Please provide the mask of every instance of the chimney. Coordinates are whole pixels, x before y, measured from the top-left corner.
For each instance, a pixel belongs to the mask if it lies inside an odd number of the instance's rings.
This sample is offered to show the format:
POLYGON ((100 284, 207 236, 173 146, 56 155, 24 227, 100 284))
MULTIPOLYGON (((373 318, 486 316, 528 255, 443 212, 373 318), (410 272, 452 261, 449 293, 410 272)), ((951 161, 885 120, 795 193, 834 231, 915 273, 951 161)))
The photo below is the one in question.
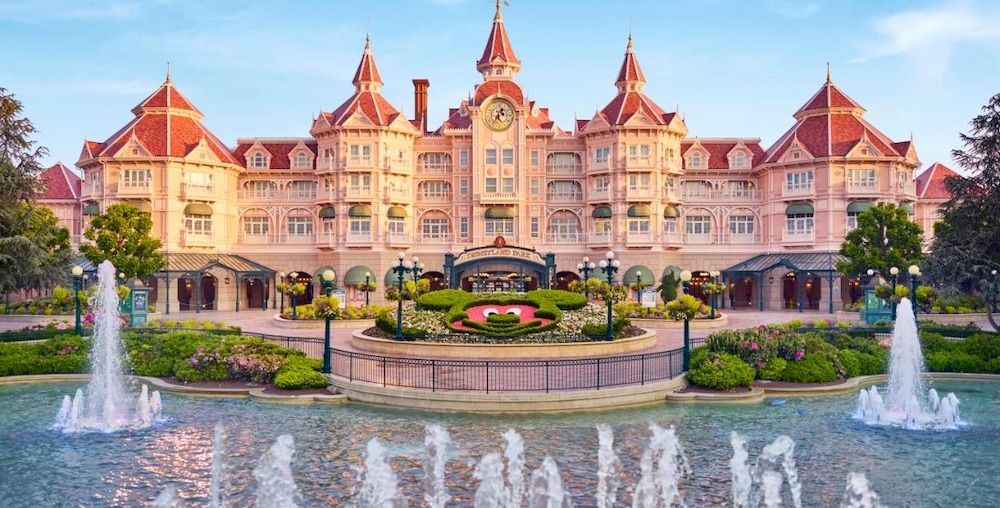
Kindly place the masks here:
POLYGON ((413 79, 412 82, 414 86, 414 109, 415 119, 419 122, 421 134, 426 133, 427 123, 427 102, 428 96, 429 80, 425 79, 413 79))

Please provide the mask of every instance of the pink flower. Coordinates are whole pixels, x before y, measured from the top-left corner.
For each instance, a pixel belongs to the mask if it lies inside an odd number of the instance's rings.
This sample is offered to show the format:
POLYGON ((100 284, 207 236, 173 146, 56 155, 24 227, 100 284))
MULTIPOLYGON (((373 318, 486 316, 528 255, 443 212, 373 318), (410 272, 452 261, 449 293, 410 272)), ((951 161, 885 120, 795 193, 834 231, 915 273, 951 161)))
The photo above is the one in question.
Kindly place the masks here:
POLYGON ((798 360, 804 357, 804 352, 800 350, 798 351, 796 351, 794 355, 795 359, 798 360))
POLYGON ((759 346, 756 342, 752 342, 750 346, 752 350, 756 350, 760 347, 759 346))

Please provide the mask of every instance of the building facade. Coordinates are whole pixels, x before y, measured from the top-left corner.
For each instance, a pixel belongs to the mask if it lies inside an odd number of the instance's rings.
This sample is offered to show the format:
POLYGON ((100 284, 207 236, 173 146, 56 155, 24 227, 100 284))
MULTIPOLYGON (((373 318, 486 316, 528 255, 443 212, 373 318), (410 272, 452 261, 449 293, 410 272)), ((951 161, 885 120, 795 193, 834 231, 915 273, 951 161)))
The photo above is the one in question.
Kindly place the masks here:
POLYGON ((477 66, 483 82, 437 126, 427 126, 428 81, 414 78, 414 114, 409 119, 380 94, 383 83, 368 39, 353 79, 355 92, 336 109, 318 113, 306 138, 245 138, 230 148, 206 129, 201 112, 180 93, 170 78, 132 110, 136 118, 102 142, 86 141, 77 165, 84 175, 78 203, 83 223, 115 202, 131 202, 153 217, 154 232, 177 263, 193 255, 238 258, 255 266, 251 269, 233 269, 234 262, 168 270, 155 281, 158 299, 189 308, 252 308, 275 304, 274 273, 292 274, 308 284, 329 267, 337 274, 336 284, 354 304, 365 299, 354 287, 367 276, 379 284, 378 300, 398 251, 420 258, 433 285, 493 291, 565 285, 579 277, 575 266, 587 255, 594 261, 613 250, 623 264, 617 280, 656 282, 666 270, 691 269, 699 282, 711 271, 724 271, 730 305, 819 308, 850 300, 851 279, 794 263, 803 256, 826 253, 829 265, 857 214, 878 202, 899 203, 921 218, 934 215, 918 197, 914 172, 921 166, 912 141, 893 141, 864 119, 865 110, 828 78, 794 115, 792 127, 767 149, 758 139, 691 136, 680 113, 665 111, 642 91, 646 81, 629 34, 623 61, 603 109, 565 129, 550 119, 548 109, 527 98, 516 77, 520 67, 498 6, 477 66), (785 256, 784 262, 752 272, 727 270, 762 254, 785 256))

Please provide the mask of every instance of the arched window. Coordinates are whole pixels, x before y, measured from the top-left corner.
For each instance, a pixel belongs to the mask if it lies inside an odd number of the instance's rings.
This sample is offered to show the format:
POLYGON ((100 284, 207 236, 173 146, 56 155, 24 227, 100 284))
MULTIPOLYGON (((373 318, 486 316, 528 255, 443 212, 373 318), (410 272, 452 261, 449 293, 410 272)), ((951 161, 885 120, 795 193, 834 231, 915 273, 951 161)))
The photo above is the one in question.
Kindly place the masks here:
POLYGON ((299 152, 295 160, 295 168, 308 168, 308 158, 305 152, 299 152))
POLYGON ((744 168, 746 165, 746 155, 742 152, 738 152, 734 157, 734 166, 737 168, 744 168))
POLYGON ((262 168, 266 167, 266 158, 262 152, 258 152, 254 154, 252 161, 251 166, 257 168, 262 168))
POLYGON ((696 152, 692 154, 691 159, 691 166, 696 168, 702 166, 702 157, 700 153, 696 152))

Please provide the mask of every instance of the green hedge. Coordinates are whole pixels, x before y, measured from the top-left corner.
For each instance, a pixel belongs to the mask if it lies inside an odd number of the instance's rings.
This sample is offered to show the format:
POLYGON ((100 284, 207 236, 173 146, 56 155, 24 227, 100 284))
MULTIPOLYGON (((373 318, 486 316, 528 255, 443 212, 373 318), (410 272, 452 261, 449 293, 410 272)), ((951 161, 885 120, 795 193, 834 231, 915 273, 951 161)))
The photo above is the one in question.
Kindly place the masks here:
POLYGON ((47 374, 79 374, 86 373, 87 367, 89 342, 78 337, 66 336, 51 339, 43 343, 34 344, 0 343, 0 376, 32 375, 47 374))
POLYGON ((279 369, 275 378, 275 387, 287 390, 296 390, 327 387, 329 383, 325 376, 319 372, 323 366, 320 360, 301 357, 296 357, 289 360, 279 369))
POLYGON ((778 380, 799 383, 830 382, 839 378, 833 364, 829 359, 819 355, 808 355, 800 360, 788 363, 778 380))
POLYGON ((755 375, 754 370, 745 362, 735 355, 711 352, 705 350, 693 355, 689 375, 689 380, 696 385, 718 390, 727 390, 741 386, 748 387, 752 386, 755 375))
POLYGON ((426 293, 417 298, 417 304, 419 308, 428 310, 443 311, 447 311, 453 307, 475 299, 475 295, 459 289, 443 289, 426 293))

